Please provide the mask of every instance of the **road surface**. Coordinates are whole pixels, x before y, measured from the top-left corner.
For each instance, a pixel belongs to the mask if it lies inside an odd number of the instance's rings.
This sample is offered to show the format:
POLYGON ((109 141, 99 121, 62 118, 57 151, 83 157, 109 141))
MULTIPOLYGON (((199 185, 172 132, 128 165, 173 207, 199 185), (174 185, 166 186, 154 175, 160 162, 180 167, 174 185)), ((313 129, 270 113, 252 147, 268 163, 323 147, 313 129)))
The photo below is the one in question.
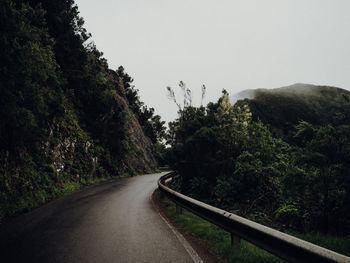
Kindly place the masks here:
POLYGON ((153 206, 150 197, 156 186, 157 179, 163 174, 153 174, 117 180, 100 185, 90 187, 66 197, 58 199, 31 212, 6 222, 0 226, 0 262, 60 262, 64 263, 77 262, 87 263, 130 262, 193 262, 192 258, 179 240, 161 217, 153 206))

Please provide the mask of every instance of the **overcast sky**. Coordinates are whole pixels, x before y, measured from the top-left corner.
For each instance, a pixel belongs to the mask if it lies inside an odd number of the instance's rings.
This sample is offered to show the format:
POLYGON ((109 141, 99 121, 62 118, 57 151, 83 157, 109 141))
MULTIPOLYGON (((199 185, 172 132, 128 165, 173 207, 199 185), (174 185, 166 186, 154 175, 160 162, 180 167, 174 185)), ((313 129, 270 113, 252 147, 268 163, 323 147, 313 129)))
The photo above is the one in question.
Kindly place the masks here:
POLYGON ((299 83, 330 85, 350 90, 350 0, 175 0, 75 0, 81 15, 85 20, 85 27, 90 32, 97 47, 108 61, 110 68, 115 69, 122 64, 127 73, 133 77, 136 88, 140 90, 141 99, 147 106, 155 108, 157 114, 161 115, 163 120, 172 121, 177 115, 177 107, 167 98, 166 85, 178 90, 178 81, 183 80, 193 92, 194 104, 199 106, 201 95, 201 85, 205 84, 207 88, 206 102, 217 100, 223 88, 234 94, 242 90, 258 88, 275 88, 299 83))

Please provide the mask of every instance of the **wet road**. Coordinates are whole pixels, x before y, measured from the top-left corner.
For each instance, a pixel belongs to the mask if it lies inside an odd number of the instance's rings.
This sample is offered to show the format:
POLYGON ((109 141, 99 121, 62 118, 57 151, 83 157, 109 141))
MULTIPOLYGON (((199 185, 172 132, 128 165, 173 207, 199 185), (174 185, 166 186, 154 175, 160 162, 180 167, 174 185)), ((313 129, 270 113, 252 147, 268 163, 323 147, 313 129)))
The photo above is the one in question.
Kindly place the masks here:
POLYGON ((54 201, 31 212, 0 225, 0 262, 84 262, 122 262, 193 262, 189 254, 152 205, 150 197, 156 186, 157 179, 163 174, 153 174, 118 180, 87 188, 71 195, 54 201))

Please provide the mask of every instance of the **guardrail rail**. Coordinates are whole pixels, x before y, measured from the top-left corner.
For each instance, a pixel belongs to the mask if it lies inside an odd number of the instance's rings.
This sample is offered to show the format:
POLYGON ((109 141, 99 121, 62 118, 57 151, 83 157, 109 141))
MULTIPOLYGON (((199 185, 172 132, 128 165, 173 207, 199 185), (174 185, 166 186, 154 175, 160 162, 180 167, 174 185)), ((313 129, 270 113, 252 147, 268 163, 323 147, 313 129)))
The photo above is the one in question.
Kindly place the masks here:
POLYGON ((161 177, 158 181, 158 189, 177 205, 177 211, 181 211, 180 206, 231 233, 231 239, 233 243, 239 242, 241 238, 289 262, 301 262, 314 263, 329 262, 350 263, 350 257, 345 256, 335 252, 316 245, 281 232, 249 220, 226 211, 209 205, 184 195, 167 187, 166 183, 171 180, 177 175, 174 171, 161 177))

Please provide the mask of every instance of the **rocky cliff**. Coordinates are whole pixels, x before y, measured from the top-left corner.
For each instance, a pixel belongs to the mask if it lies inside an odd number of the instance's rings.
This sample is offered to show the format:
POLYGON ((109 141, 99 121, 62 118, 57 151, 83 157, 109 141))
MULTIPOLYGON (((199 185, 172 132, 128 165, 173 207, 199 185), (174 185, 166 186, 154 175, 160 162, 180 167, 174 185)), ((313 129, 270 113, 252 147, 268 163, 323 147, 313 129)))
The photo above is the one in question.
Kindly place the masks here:
POLYGON ((103 55, 89 39, 90 35, 83 26, 84 21, 79 15, 78 9, 72 0, 57 1, 45 0, 34 0, 22 1, 4 0, 0 10, 0 29, 1 33, 0 48, 0 218, 28 210, 52 199, 70 192, 84 185, 115 177, 150 172, 158 166, 152 154, 152 142, 144 133, 145 128, 138 121, 142 118, 143 124, 149 124, 151 116, 144 116, 137 93, 131 86, 132 79, 124 71, 112 71, 103 55))

